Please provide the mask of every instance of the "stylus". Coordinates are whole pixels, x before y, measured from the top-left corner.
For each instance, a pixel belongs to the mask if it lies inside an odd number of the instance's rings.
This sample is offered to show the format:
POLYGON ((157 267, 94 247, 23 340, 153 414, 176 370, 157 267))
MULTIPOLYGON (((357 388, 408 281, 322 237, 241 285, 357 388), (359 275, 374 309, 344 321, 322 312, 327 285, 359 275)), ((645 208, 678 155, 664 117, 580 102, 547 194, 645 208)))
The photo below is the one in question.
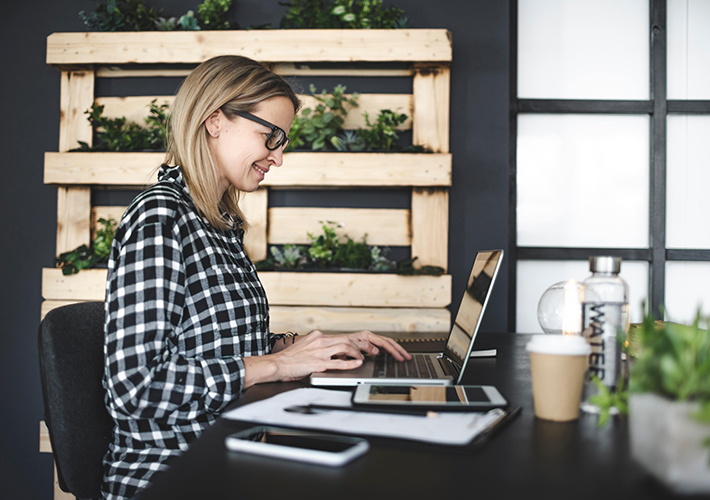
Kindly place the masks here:
POLYGON ((313 404, 309 404, 307 405, 301 405, 291 406, 284 409, 286 411, 294 413, 309 414, 315 414, 328 411, 366 412, 371 412, 391 414, 402 414, 414 416, 435 416, 438 414, 432 411, 411 409, 411 410, 383 408, 355 407, 334 406, 313 404))

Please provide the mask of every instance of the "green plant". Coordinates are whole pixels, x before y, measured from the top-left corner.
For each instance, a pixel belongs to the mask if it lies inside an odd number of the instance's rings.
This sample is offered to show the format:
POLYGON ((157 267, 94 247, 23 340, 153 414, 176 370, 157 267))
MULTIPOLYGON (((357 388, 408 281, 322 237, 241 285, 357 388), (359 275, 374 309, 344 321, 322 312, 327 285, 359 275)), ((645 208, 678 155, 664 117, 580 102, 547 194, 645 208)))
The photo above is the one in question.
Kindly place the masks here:
POLYGON ((414 266, 414 262, 419 259, 415 255, 415 257, 397 262, 397 274, 404 275, 427 275, 438 276, 443 275, 445 271, 441 266, 423 265, 418 268, 414 266))
POLYGON ((359 136, 357 131, 351 130, 345 130, 342 134, 332 137, 330 141, 337 151, 343 152, 350 151, 363 151, 367 148, 367 144, 363 138, 359 136))
POLYGON ((287 244, 281 249, 273 245, 270 249, 271 254, 272 254, 275 267, 282 269, 295 269, 304 264, 307 259, 302 246, 291 244, 287 244))
POLYGON ((368 145, 370 149, 377 150, 389 150, 393 148, 393 143, 398 137, 396 127, 408 119, 407 114, 395 113, 390 110, 386 109, 380 111, 374 124, 370 122, 369 116, 367 112, 363 113, 369 129, 359 129, 358 134, 368 145))
POLYGON ((293 125, 289 133, 291 141, 288 149, 305 149, 322 150, 333 148, 332 138, 342 132, 342 126, 349 107, 357 107, 358 93, 353 93, 349 98, 344 95, 346 87, 338 84, 330 95, 324 90, 318 95, 315 85, 310 84, 310 92, 318 102, 316 109, 304 108, 301 113, 295 117, 293 125))
POLYGON ((290 8, 280 22, 281 28, 352 29, 360 29, 373 28, 390 29, 404 26, 412 27, 403 15, 403 11, 393 6, 385 8, 381 0, 335 0, 331 2, 326 0, 294 0, 279 4, 290 8))
POLYGON ((179 17, 161 17, 161 11, 143 4, 143 0, 94 0, 97 6, 93 13, 87 14, 84 10, 78 14, 89 30, 94 31, 150 31, 157 30, 161 31, 184 30, 218 30, 237 29, 239 25, 226 20, 226 14, 231 7, 233 0, 204 0, 197 8, 197 15, 191 10, 179 17))
POLYGON ((83 151, 131 151, 154 150, 164 150, 168 116, 167 111, 169 106, 167 104, 157 105, 154 99, 149 106, 149 115, 144 121, 149 127, 145 128, 135 123, 127 122, 126 117, 112 118, 103 116, 104 106, 94 104, 91 109, 86 111, 89 120, 94 130, 93 146, 89 146, 86 142, 79 141, 80 147, 76 150, 83 151))
POLYGON ((596 405, 600 408, 598 423, 599 427, 604 427, 608 421, 614 409, 623 415, 628 415, 628 391, 623 386, 623 384, 618 384, 616 390, 612 392, 596 375, 592 375, 592 380, 597 389, 597 393, 589 397, 589 402, 596 405))
POLYGON ((225 30, 232 29, 234 25, 225 19, 227 11, 231 8, 232 0, 205 0, 198 6, 198 15, 201 28, 207 30, 225 30))
POLYGON ((87 245, 82 245, 71 251, 63 253, 55 259, 55 267, 61 268, 64 275, 77 274, 80 270, 94 267, 97 263, 106 261, 109 255, 117 224, 113 218, 105 219, 101 217, 98 222, 104 227, 97 230, 97 234, 90 249, 87 245))
POLYGON ((94 0, 97 5, 95 12, 88 14, 84 11, 79 12, 80 17, 90 31, 148 31, 156 29, 156 23, 160 18, 160 12, 151 7, 147 7, 143 4, 143 0, 106 0, 104 4, 101 0, 94 0))

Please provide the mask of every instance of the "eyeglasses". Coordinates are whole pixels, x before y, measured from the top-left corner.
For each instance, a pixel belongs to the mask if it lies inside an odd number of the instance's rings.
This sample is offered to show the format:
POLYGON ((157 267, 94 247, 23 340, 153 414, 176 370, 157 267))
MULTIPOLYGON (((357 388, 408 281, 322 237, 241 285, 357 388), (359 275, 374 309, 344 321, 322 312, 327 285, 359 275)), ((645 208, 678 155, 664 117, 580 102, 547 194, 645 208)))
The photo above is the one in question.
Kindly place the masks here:
POLYGON ((290 141, 284 130, 277 126, 250 113, 237 111, 236 110, 235 114, 242 117, 265 126, 271 129, 271 132, 266 139, 266 148, 272 151, 282 146, 286 148, 290 141))

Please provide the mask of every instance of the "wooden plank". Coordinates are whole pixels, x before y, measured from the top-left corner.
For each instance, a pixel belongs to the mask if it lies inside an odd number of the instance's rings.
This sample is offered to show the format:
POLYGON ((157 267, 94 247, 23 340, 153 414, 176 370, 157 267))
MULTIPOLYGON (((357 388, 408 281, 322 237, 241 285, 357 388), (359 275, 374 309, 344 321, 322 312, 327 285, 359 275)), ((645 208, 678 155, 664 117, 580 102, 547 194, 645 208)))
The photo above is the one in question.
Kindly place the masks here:
POLYGON ((369 187, 422 186, 451 186, 451 155, 391 153, 287 153, 284 159, 284 166, 266 178, 269 186, 289 187, 294 186, 356 186, 369 187))
POLYGON ((65 276, 60 269, 50 268, 44 268, 42 272, 42 295, 44 299, 49 300, 72 301, 85 301, 94 300, 101 301, 105 300, 105 290, 107 270, 103 269, 89 269, 80 271, 78 274, 65 276))
POLYGON ((267 221, 268 189, 261 188, 256 191, 251 193, 245 193, 239 203, 249 225, 249 230, 246 232, 244 242, 246 251, 248 255, 253 262, 264 260, 267 256, 267 221))
POLYGON ((91 107, 94 100, 94 72, 88 68, 83 71, 62 72, 60 83, 60 118, 59 141, 59 151, 66 151, 79 146, 78 140, 92 145, 92 128, 84 112, 91 107))
MULTIPOLYGON (((368 186, 387 187, 410 186, 450 186, 452 165, 451 154, 362 153, 317 153, 294 152, 285 154, 283 168, 273 169, 261 186, 298 187, 325 186, 368 186)), ((45 157, 44 183, 48 184, 69 185, 104 185, 145 187, 155 182, 155 172, 164 159, 164 153, 66 153, 46 152, 45 157)))
POLYGON ((59 187, 57 197, 57 236, 56 251, 57 255, 74 249, 81 245, 90 243, 91 191, 89 187, 79 186, 59 187))
POLYGON ((448 255, 448 209, 449 201, 448 190, 444 189, 431 188, 427 189, 413 188, 411 209, 412 215, 412 236, 411 255, 418 258, 415 265, 434 265, 447 269, 448 255))
POLYGON ((42 453, 52 453, 51 440, 50 442, 49 431, 46 425, 45 421, 39 421, 39 451, 42 453))
POLYGON ((271 305, 380 307, 446 307, 451 301, 451 276, 447 275, 437 277, 427 276, 402 276, 390 274, 311 273, 263 272, 259 274, 271 305))
POLYGON ((413 111, 413 144, 422 145, 434 152, 449 152, 449 117, 450 95, 450 70, 445 67, 432 67, 415 65, 415 75, 413 79, 414 106, 413 111))
POLYGON ((49 300, 44 300, 41 305, 41 316, 40 320, 44 319, 47 313, 53 309, 66 305, 75 304, 82 301, 71 301, 49 300))
POLYGON ((347 235, 355 241, 362 241, 365 236, 368 245, 410 246, 411 242, 410 213, 407 209, 353 209, 331 208, 272 208, 268 210, 269 222, 268 243, 273 244, 309 244, 311 240, 306 233, 317 235, 322 233, 323 221, 334 221, 342 226, 336 230, 341 235, 347 235))
POLYGON ((109 185, 145 187, 156 182, 156 172, 165 157, 165 153, 139 153, 89 152, 61 153, 46 152, 45 157, 45 163, 44 180, 45 184, 72 185, 109 185))
MULTIPOLYGON (((446 307, 451 302, 451 276, 402 276, 390 274, 271 272, 260 272, 259 276, 265 288, 271 305, 384 307, 446 307)), ((45 268, 43 272, 42 294, 46 300, 105 300, 105 283, 107 271, 102 269, 84 270, 75 275, 65 276, 61 274, 61 270, 45 268)))
POLYGON ((214 56, 226 54, 238 54, 262 61, 281 62, 307 62, 396 61, 452 61, 452 45, 449 31, 441 29, 350 30, 260 30, 177 32, 109 32, 53 33, 47 39, 47 65, 103 64, 200 63, 214 56))
POLYGON ((294 331, 305 333, 318 329, 323 331, 338 332, 349 332, 367 329, 376 332, 386 333, 399 332, 428 332, 437 333, 450 330, 450 312, 444 308, 366 308, 276 306, 270 306, 270 327, 273 332, 294 331))
MULTIPOLYGON (((368 112, 371 124, 375 122, 377 116, 382 109, 389 109, 393 111, 406 114, 409 118, 397 127, 398 130, 409 130, 412 126, 413 99, 411 94, 360 94, 358 101, 358 107, 349 108, 343 125, 343 129, 355 129, 368 127, 363 113, 368 112)), ((144 125, 144 121, 149 113, 149 105, 152 100, 157 100, 156 105, 166 104, 171 105, 174 100, 174 96, 133 96, 129 97, 105 97, 95 99, 96 104, 105 106, 103 115, 109 117, 126 117, 128 121, 144 125)), ((319 102, 311 95, 298 95, 302 102, 302 107, 314 109, 319 102)))
MULTIPOLYGON (((318 76, 371 77, 407 77, 413 75, 413 69, 408 65, 404 67, 351 68, 333 67, 312 67, 306 64, 278 63, 271 66, 272 71, 283 76, 298 76, 311 77, 318 76)), ((196 67, 166 69, 158 67, 152 67, 144 69, 135 67, 109 66, 101 65, 96 68, 96 78, 117 78, 136 77, 141 78, 164 77, 185 77, 196 67)))

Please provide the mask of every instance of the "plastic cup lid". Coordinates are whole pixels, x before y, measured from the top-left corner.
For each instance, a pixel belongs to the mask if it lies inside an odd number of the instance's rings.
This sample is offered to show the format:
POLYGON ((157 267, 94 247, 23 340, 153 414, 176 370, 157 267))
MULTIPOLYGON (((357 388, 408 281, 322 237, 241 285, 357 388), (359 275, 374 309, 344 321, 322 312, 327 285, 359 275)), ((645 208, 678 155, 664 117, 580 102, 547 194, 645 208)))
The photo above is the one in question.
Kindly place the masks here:
POLYGON ((591 347, 584 337, 576 335, 564 335, 549 334, 545 335, 534 335, 526 346, 526 351, 544 354, 569 355, 589 355, 591 352, 591 347))

